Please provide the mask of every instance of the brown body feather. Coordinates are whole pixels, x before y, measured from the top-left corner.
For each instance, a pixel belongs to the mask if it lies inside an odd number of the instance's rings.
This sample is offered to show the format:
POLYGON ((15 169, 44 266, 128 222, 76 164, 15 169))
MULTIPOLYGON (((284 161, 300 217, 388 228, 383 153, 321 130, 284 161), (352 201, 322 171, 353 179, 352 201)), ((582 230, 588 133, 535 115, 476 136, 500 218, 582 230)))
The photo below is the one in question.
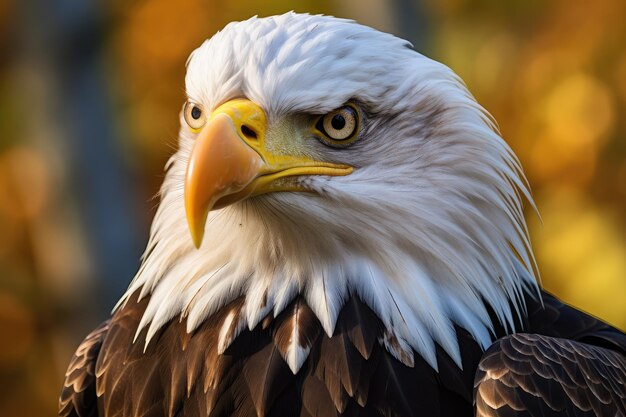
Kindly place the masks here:
POLYGON ((531 305, 527 327, 533 334, 519 333, 499 339, 486 352, 480 362, 475 383, 476 415, 480 417, 546 417, 550 416, 591 417, 605 417, 626 416, 626 335, 607 325, 560 302, 547 294, 544 298, 545 305, 531 305))
MULTIPOLYGON (((267 317, 254 330, 240 329, 233 321, 225 327, 229 314, 236 318, 242 307, 241 300, 236 300, 216 313, 191 334, 186 333, 184 319, 175 318, 154 337, 145 349, 145 329, 134 344, 133 339, 148 300, 138 301, 136 294, 112 318, 87 337, 70 364, 60 402, 60 416, 134 417, 139 416, 397 416, 472 416, 474 380, 483 353, 470 334, 461 328, 456 328, 462 356, 463 369, 459 369, 443 349, 437 348, 438 371, 433 370, 417 353, 411 368, 393 357, 382 344, 384 329, 375 314, 356 297, 350 299, 341 311, 333 337, 327 337, 315 315, 301 298, 297 298, 276 318, 267 317), (310 352, 300 371, 294 376, 285 360, 293 343, 310 352), (229 339, 225 351, 220 355, 220 339, 229 339)), ((529 314, 523 325, 526 331, 539 333, 546 336, 522 335, 501 339, 483 357, 476 380, 478 415, 493 416, 513 415, 506 410, 521 407, 527 416, 551 415, 555 404, 568 404, 572 416, 587 415, 584 411, 611 410, 617 415, 624 410, 624 355, 626 336, 607 325, 560 303, 546 294, 544 307, 529 300, 529 314), (546 372, 561 376, 570 375, 570 379, 553 379, 546 383, 546 372), (564 387, 565 396, 555 390, 554 384, 564 387), (575 340, 562 342, 557 337, 575 340)))

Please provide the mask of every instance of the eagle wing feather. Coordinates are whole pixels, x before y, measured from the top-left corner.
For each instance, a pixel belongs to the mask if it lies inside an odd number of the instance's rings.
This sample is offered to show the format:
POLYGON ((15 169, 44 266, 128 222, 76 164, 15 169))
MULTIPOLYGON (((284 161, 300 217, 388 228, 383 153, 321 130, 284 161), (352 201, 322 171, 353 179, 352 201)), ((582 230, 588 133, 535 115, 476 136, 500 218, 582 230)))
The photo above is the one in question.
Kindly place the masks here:
POLYGON ((514 415, 518 417, 559 416, 581 417, 585 416, 612 417, 626 414, 626 357, 620 352, 571 340, 535 334, 517 333, 499 340, 487 350, 479 365, 475 383, 476 413, 477 417, 500 417, 514 415))
POLYGON ((592 316, 566 305, 547 292, 542 293, 542 303, 528 299, 528 318, 524 326, 528 333, 517 333, 498 340, 485 352, 479 364, 474 385, 476 415, 480 417, 529 416, 609 416, 626 415, 626 335, 618 330, 592 316))
POLYGON ((59 417, 97 417, 97 399, 95 386, 96 382, 96 361, 101 348, 103 339, 109 328, 109 321, 105 321, 87 336, 79 346, 71 360, 65 375, 65 379, 59 401, 59 417))

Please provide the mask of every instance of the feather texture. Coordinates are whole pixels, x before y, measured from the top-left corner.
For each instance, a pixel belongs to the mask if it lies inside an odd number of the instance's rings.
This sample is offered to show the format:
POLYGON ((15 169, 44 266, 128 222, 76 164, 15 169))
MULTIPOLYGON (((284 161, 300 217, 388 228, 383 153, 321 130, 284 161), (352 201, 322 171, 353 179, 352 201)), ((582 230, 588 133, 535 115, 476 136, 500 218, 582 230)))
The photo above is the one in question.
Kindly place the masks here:
POLYGON ((476 415, 480 417, 521 416, 584 416, 607 417, 626 415, 626 357, 618 352, 566 339, 530 334, 519 333, 499 340, 486 352, 480 363, 476 381, 476 415))
MULTIPOLYGON (((468 409, 471 405, 445 386, 447 377, 442 380, 424 360, 416 355, 414 367, 410 368, 398 361, 378 342, 384 331, 380 321, 364 303, 357 299, 349 300, 338 316, 335 333, 329 338, 303 298, 297 298, 277 317, 268 319, 265 327, 260 323, 252 331, 244 328, 223 353, 219 353, 219 335, 231 320, 232 312, 240 310, 242 299, 235 300, 213 315, 192 333, 187 333, 185 319, 176 317, 158 331, 144 352, 144 339, 148 330, 140 331, 137 340, 133 341, 149 299, 138 300, 139 290, 112 318, 110 322, 88 337, 78 350, 73 365, 84 355, 87 346, 101 343, 99 354, 70 367, 66 384, 69 388, 77 373, 92 375, 88 393, 66 388, 63 398, 91 395, 95 400, 89 404, 62 402, 60 406, 65 415, 95 415, 96 399, 102 416, 136 417, 148 415, 163 416, 281 416, 285 415, 338 416, 403 416, 417 404, 422 403, 437 410, 440 396, 448 404, 456 404, 455 411, 468 409), (305 346, 311 351, 296 373, 289 366, 290 348, 305 346), (425 381, 435 385, 426 393, 420 384, 425 381), (67 411, 80 409, 83 414, 72 414, 67 411)), ((464 372, 473 373, 471 362, 466 371, 461 371, 443 351, 438 361, 457 374, 464 372)), ((480 351, 478 344, 470 337, 462 337, 466 351, 480 351)))
POLYGON ((320 332, 320 324, 314 314, 302 299, 298 299, 292 303, 290 308, 284 311, 279 317, 273 327, 273 340, 278 350, 291 369, 292 373, 296 374, 307 357, 311 349, 312 345, 316 342, 320 332))
MULTIPOLYGON (((381 342, 386 331, 381 321, 368 306, 355 296, 349 299, 339 314, 334 334, 329 338, 303 298, 298 296, 276 319, 269 315, 252 330, 244 328, 223 353, 219 354, 219 335, 232 312, 241 310, 242 299, 237 299, 214 314, 192 333, 187 333, 185 318, 175 317, 155 335, 155 340, 144 350, 145 329, 140 332, 137 341, 133 341, 149 299, 138 300, 139 291, 112 318, 87 337, 78 350, 68 370, 60 404, 60 415, 67 416, 135 417, 142 416, 320 416, 426 416, 455 417, 472 416, 473 393, 476 370, 476 408, 481 416, 505 416, 514 411, 534 416, 549 415, 556 410, 569 410, 573 415, 620 415, 625 399, 624 378, 626 343, 623 333, 544 294, 544 304, 532 298, 525 299, 529 314, 520 325, 528 331, 546 334, 519 334, 501 339, 484 354, 478 342, 465 330, 457 326, 455 330, 461 353, 461 367, 439 346, 436 351, 438 372, 423 358, 414 352, 412 367, 397 360, 381 342), (297 373, 293 373, 288 362, 293 334, 311 351, 297 373)), ((506 335, 505 327, 495 326, 496 338, 506 335)))
POLYGON ((96 379, 95 370, 96 361, 102 344, 102 340, 108 331, 109 327, 109 321, 106 321, 88 335, 78 348, 72 359, 66 372, 64 384, 59 401, 59 416, 64 417, 97 417, 97 410, 95 388, 96 379))

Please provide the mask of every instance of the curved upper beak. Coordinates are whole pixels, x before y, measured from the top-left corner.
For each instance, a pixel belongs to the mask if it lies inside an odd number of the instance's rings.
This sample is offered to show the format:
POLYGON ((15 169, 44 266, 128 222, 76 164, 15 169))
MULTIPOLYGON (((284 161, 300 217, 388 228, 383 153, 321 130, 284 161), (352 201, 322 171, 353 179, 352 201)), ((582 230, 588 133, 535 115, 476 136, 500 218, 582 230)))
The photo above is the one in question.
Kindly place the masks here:
POLYGON ((245 99, 235 99, 224 104, 215 110, 198 136, 191 153, 187 168, 185 180, 185 206, 187 219, 192 238, 196 247, 200 247, 203 239, 206 220, 210 210, 220 208, 252 196, 279 191, 308 191, 292 180, 295 176, 308 175, 323 175, 340 176, 349 174, 353 170, 351 166, 316 161, 306 157, 274 154, 266 149, 265 144, 267 125, 265 113, 257 104, 245 99))

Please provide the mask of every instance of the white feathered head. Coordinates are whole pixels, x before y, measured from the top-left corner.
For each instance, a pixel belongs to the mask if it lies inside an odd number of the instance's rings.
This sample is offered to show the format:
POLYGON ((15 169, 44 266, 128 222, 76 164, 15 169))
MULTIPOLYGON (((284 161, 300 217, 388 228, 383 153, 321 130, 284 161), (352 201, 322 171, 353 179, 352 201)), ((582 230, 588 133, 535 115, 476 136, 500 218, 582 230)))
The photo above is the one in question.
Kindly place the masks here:
MULTIPOLYGON (((436 368, 435 342, 461 363, 453 324, 468 329, 483 346, 490 344, 492 324, 484 304, 493 309, 503 325, 512 327, 523 292, 536 287, 533 260, 522 210, 522 195, 532 202, 519 162, 497 131, 493 121, 449 68, 414 51, 408 42, 353 22, 331 17, 290 13, 229 24, 192 53, 187 64, 186 87, 188 99, 181 116, 180 149, 171 158, 143 264, 123 300, 138 289, 151 297, 140 328, 148 327, 148 340, 169 319, 182 314, 190 332, 231 299, 245 295, 245 325, 252 329, 268 314, 277 315, 300 293, 331 336, 339 312, 348 296, 359 296, 380 318, 390 339, 398 342, 387 348, 398 357, 414 349, 436 368)), ((304 359, 289 364, 295 373, 304 359)))

